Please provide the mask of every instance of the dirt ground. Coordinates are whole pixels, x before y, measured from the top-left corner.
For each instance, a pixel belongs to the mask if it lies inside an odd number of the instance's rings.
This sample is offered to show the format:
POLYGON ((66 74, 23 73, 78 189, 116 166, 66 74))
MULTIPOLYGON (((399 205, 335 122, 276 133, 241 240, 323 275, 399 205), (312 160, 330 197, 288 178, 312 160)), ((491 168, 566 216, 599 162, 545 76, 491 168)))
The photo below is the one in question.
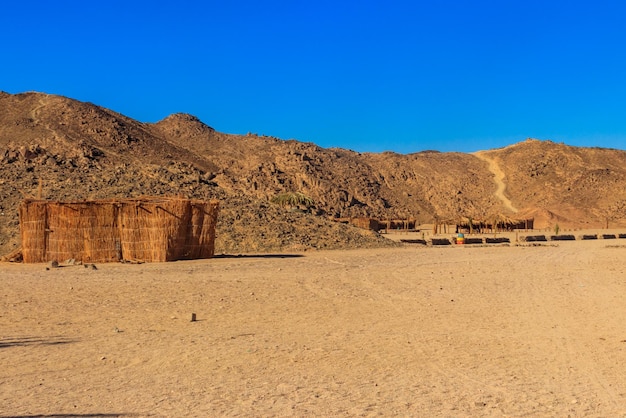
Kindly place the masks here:
POLYGON ((290 254, 233 256, 198 261, 140 265, 102 264, 95 269, 76 266, 47 269, 46 265, 0 264, 0 417, 310 416, 592 416, 626 416, 626 303, 626 240, 617 239, 487 247, 458 246, 309 252, 290 254))

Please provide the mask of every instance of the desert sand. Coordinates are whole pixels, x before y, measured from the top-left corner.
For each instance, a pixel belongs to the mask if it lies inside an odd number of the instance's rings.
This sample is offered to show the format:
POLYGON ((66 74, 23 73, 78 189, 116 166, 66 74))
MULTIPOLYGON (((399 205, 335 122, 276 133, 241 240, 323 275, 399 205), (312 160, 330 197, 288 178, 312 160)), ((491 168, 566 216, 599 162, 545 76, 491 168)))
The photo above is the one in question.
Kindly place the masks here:
POLYGON ((626 240, 598 240, 490 247, 452 246, 305 252, 290 254, 227 256, 206 260, 135 265, 99 264, 96 269, 75 266, 50 268, 46 265, 0 264, 0 416, 40 417, 285 416, 551 416, 626 416, 626 302, 626 240))

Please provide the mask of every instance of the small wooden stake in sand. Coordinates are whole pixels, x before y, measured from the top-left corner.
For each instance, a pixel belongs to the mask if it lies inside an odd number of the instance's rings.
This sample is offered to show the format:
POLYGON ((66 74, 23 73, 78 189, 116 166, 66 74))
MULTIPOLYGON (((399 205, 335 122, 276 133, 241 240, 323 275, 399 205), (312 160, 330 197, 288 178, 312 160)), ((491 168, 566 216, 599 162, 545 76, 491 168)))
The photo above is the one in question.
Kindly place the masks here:
POLYGON ((196 313, 192 313, 191 316, 191 322, 196 322, 196 313))

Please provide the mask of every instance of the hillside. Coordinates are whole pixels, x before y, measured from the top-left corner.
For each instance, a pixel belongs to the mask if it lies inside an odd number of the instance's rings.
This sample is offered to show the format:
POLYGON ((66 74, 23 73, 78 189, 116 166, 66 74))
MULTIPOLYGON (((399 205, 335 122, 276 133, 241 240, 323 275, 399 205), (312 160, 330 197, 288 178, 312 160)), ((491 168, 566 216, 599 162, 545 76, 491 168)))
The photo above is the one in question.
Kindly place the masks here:
POLYGON ((385 241, 373 234, 333 222, 330 218, 364 216, 384 218, 416 218, 423 222, 467 216, 478 218, 498 213, 514 216, 534 216, 539 227, 559 221, 562 226, 579 227, 622 223, 626 216, 626 151, 572 147, 547 141, 530 140, 504 148, 472 154, 427 152, 403 155, 393 153, 363 154, 341 149, 324 149, 313 144, 254 135, 234 135, 217 132, 192 115, 174 114, 155 124, 143 123, 99 106, 62 97, 38 93, 0 94, 0 254, 11 250, 17 243, 18 228, 17 207, 23 197, 38 195, 41 183, 42 198, 73 199, 179 194, 200 199, 218 198, 223 202, 217 238, 217 252, 269 251, 385 245, 385 241), (270 199, 283 191, 300 191, 316 201, 311 214, 292 212, 270 203, 270 199))

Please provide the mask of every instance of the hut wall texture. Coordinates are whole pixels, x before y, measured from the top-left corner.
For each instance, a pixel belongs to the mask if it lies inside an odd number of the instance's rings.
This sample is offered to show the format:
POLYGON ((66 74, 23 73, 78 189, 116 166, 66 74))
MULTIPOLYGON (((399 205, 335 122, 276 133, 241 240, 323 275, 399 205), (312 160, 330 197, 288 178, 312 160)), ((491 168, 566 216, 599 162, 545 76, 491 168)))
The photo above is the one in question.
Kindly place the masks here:
POLYGON ((179 198, 143 198, 105 201, 69 202, 54 202, 31 200, 24 201, 20 207, 20 223, 24 262, 42 262, 72 259, 88 262, 107 262, 125 260, 138 260, 151 262, 213 257, 214 253, 215 228, 219 206, 218 201, 205 202, 179 198))
POLYGON ((359 228, 372 230, 374 231, 378 231, 379 227, 378 222, 376 219, 368 218, 352 218, 350 221, 351 224, 359 228))

